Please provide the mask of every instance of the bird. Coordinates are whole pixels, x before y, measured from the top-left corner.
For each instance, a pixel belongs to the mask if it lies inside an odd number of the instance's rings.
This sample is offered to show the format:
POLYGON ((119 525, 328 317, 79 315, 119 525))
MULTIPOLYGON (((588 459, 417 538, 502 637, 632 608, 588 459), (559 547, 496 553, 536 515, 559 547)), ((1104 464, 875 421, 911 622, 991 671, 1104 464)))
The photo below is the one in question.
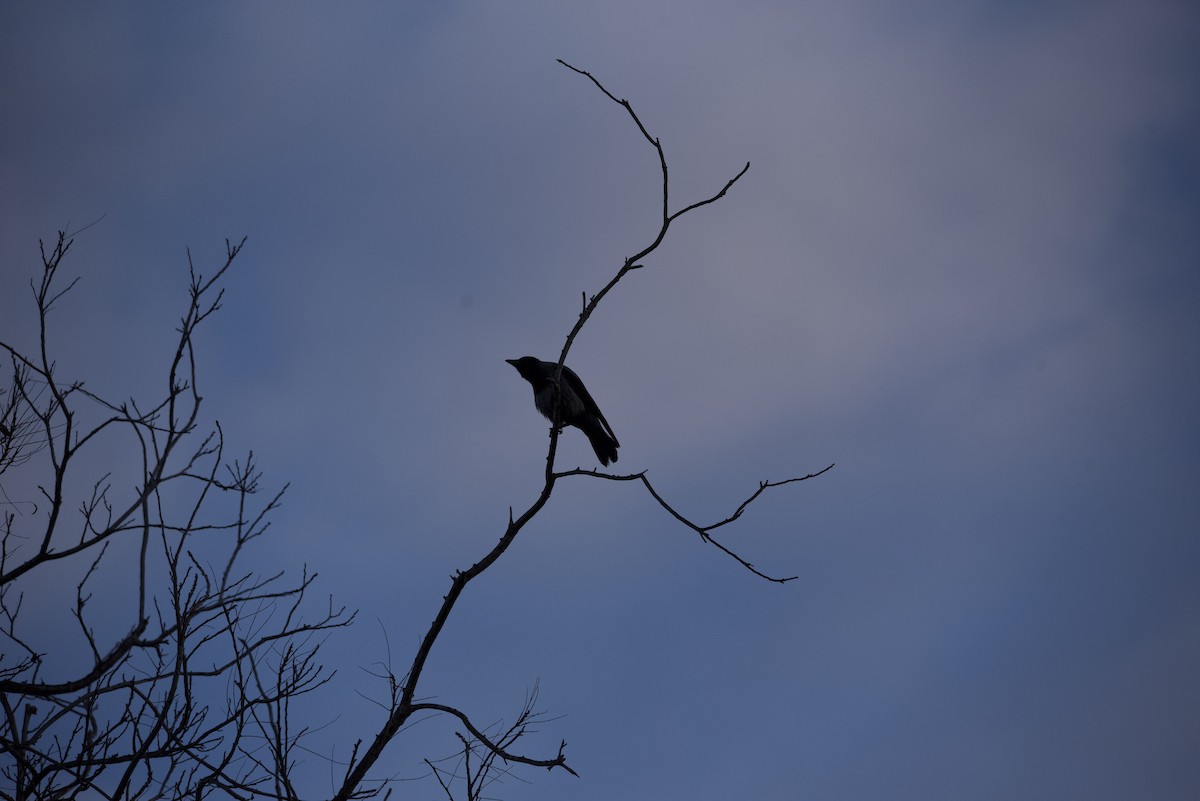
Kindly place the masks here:
MULTIPOLYGON (((560 385, 560 413, 558 422, 559 426, 573 426, 581 430, 587 437, 600 463, 604 466, 617 461, 619 442, 601 411, 581 380, 574 371, 563 364, 560 385)), ((558 363, 542 361, 532 356, 506 360, 532 386, 536 408, 544 416, 554 422, 554 377, 558 363)))

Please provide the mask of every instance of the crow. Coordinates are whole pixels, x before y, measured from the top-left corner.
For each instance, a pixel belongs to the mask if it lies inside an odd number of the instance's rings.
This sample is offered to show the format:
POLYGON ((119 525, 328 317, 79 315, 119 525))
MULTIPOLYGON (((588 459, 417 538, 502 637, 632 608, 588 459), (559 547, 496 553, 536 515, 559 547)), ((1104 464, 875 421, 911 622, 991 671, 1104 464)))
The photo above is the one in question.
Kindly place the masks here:
MULTIPOLYGON (((618 440, 592 397, 578 376, 565 365, 561 368, 559 425, 577 427, 586 435, 598 459, 604 466, 617 461, 618 440)), ((541 361, 531 355, 520 358, 507 360, 532 387, 536 406, 539 412, 553 422, 555 417, 553 380, 557 363, 541 361)))

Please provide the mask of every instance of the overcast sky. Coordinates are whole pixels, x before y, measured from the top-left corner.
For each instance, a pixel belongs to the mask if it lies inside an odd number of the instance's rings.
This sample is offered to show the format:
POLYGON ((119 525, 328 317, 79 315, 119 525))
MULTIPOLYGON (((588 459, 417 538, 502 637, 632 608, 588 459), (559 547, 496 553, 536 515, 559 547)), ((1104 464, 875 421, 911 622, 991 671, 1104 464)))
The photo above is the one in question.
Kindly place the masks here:
MULTIPOLYGON (((225 239, 249 239, 229 278, 225 306, 199 341, 202 394, 235 453, 254 448, 271 485, 293 484, 271 533, 252 556, 265 569, 317 566, 319 592, 361 611, 355 629, 335 637, 328 660, 342 671, 313 711, 317 749, 340 756, 380 723, 367 667, 392 655, 401 673, 456 570, 477 560, 539 491, 548 429, 506 357, 556 357, 581 303, 654 236, 660 199, 656 157, 622 110, 555 58, 589 70, 634 107, 667 150, 675 206, 713 194, 749 160, 751 169, 721 202, 681 218, 660 250, 603 302, 570 354, 622 442, 618 472, 647 471, 678 509, 705 522, 726 516, 758 483, 838 466, 821 478, 770 492, 725 537, 761 569, 801 578, 783 587, 762 582, 673 522, 635 486, 571 478, 497 566, 469 587, 436 649, 422 691, 488 722, 515 715, 528 687, 540 678, 544 749, 563 739, 580 778, 529 770, 493 793, 507 799, 1195 799, 1200 782, 1200 13, 1191 2, 608 2, 600 3, 380 3, 25 4, 0 10, 0 338, 27 343, 38 239, 87 224, 63 270, 83 278, 58 317, 59 370, 111 398, 152 395, 186 296, 186 248, 206 272, 222 262, 225 239)), ((421 759, 453 752, 452 726, 429 722, 392 745, 379 774, 422 776, 421 759)), ((584 438, 570 429, 560 443, 560 467, 596 466, 584 438)), ((430 780, 402 788, 424 799, 441 792, 430 780)), ((314 755, 314 797, 329 769, 314 755)))

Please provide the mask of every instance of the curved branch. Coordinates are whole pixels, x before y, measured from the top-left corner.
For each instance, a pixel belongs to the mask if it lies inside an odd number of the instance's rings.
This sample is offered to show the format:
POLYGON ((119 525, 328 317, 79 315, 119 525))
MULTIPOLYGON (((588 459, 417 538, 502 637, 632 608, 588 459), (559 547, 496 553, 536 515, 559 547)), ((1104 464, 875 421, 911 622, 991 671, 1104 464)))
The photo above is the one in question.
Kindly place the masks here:
POLYGON ((760 571, 751 563, 713 537, 711 532, 738 519, 750 504, 763 494, 767 489, 807 480, 817 477, 832 469, 835 465, 831 464, 821 470, 804 476, 794 477, 778 481, 760 481, 757 490, 744 500, 733 513, 724 519, 706 526, 696 523, 679 512, 664 499, 655 489, 644 472, 621 475, 608 474, 593 470, 575 469, 554 474, 558 478, 579 475, 615 481, 641 481, 655 501, 678 521, 699 534, 702 540, 711 544, 738 562, 749 571, 768 581, 783 584, 799 577, 793 576, 782 578, 774 577, 760 571))
MULTIPOLYGON (((557 473, 554 468, 561 422, 556 418, 552 420, 542 489, 528 509, 514 520, 511 506, 506 530, 495 546, 481 559, 466 570, 456 572, 451 578, 451 585, 419 645, 410 668, 393 699, 386 720, 359 758, 357 745, 334 797, 335 801, 347 801, 360 793, 359 788, 389 742, 399 733, 415 711, 423 709, 440 711, 457 716, 477 739, 505 759, 550 768, 559 766, 576 775, 565 763, 561 748, 556 760, 532 760, 509 755, 482 735, 461 711, 440 705, 415 702, 416 690, 432 649, 468 583, 486 570, 503 555, 523 528, 547 504, 558 477, 575 473, 557 473)), ((686 213, 719 200, 749 170, 749 162, 715 194, 671 213, 669 203, 669 172, 664 150, 659 140, 651 135, 628 101, 616 98, 593 75, 558 59, 563 66, 590 79, 607 97, 624 108, 647 141, 654 147, 659 160, 662 182, 662 208, 660 228, 651 243, 624 261, 614 276, 589 301, 585 292, 583 307, 560 352, 554 386, 557 393, 562 369, 573 342, 600 302, 626 274, 643 266, 640 261, 659 247, 673 221, 686 213)), ((698 527, 679 515, 656 494, 644 475, 626 477, 641 478, 651 493, 666 509, 750 570, 771 581, 788 581, 767 576, 711 538, 707 531, 718 526, 698 527)), ((733 520, 762 490, 774 485, 763 485, 735 514, 733 520)), ((553 408, 560 407, 556 397, 553 408)))
POLYGON ((550 770, 556 767, 562 768, 574 776, 579 777, 578 773, 566 764, 564 751, 566 744, 565 740, 560 743, 558 755, 553 760, 542 760, 526 757, 508 752, 500 745, 491 741, 487 736, 472 723, 466 714, 456 708, 440 704, 423 702, 413 705, 412 711, 428 710, 439 711, 457 717, 472 735, 476 739, 492 752, 498 755, 504 760, 538 767, 544 767, 550 770))
MULTIPOLYGON (((483 572, 502 556, 528 522, 546 505, 557 478, 548 464, 545 485, 538 497, 528 509, 514 521, 511 518, 504 534, 495 546, 481 559, 466 570, 456 572, 452 578, 451 585, 429 628, 421 641, 411 667, 402 684, 399 699, 392 708, 387 719, 359 760, 349 765, 341 786, 333 798, 337 801, 345 801, 355 796, 368 771, 380 757, 387 744, 396 736, 413 713, 416 706, 413 701, 418 684, 429 656, 454 607, 468 583, 483 572)), ((552 436, 551 461, 557 437, 556 433, 552 436)))
POLYGON ((0 680, 0 694, 15 693, 37 698, 44 698, 76 692, 91 685, 110 671, 136 647, 149 622, 143 617, 134 629, 111 648, 108 653, 95 659, 93 667, 84 675, 74 679, 52 684, 41 682, 25 682, 14 680, 0 680))
POLYGON ((636 125, 643 136, 655 149, 659 161, 662 180, 662 220, 660 228, 652 242, 636 254, 627 258, 614 276, 585 306, 567 337, 558 361, 559 368, 563 365, 574 340, 599 303, 616 284, 629 272, 643 266, 639 262, 656 250, 663 241, 672 222, 681 216, 697 208, 716 202, 747 172, 750 166, 749 162, 716 194, 687 206, 674 213, 669 212, 669 172, 664 150, 659 139, 651 135, 627 99, 619 99, 589 72, 579 69, 561 59, 556 59, 560 64, 576 73, 585 76, 611 100, 624 108, 636 125))

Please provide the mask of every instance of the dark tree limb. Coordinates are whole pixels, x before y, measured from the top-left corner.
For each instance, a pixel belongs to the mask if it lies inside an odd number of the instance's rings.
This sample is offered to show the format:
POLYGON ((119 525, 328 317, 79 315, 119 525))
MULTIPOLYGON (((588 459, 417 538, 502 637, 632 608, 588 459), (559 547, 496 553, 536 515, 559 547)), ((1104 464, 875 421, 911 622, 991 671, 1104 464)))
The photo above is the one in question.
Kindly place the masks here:
MULTIPOLYGON (((615 476, 585 471, 557 472, 554 466, 561 426, 556 411, 550 430, 543 485, 534 502, 516 518, 510 506, 507 525, 497 544, 477 562, 452 576, 450 587, 418 647, 409 671, 400 682, 388 671, 391 698, 386 719, 367 747, 360 751, 358 742, 334 800, 343 801, 380 791, 363 789, 368 772, 377 762, 388 744, 418 711, 437 711, 457 717, 488 754, 473 775, 469 769, 472 744, 461 736, 467 768, 468 798, 476 798, 481 787, 479 769, 486 774, 496 756, 506 761, 574 772, 566 763, 563 742, 556 757, 548 759, 521 758, 509 751, 505 740, 494 741, 485 736, 464 713, 452 707, 414 700, 430 653, 467 585, 503 556, 520 532, 547 505, 558 478, 581 473, 617 480, 641 480, 654 499, 673 516, 756 575, 779 584, 795 578, 772 578, 713 538, 711 531, 737 519, 751 502, 768 488, 816 477, 830 468, 811 475, 774 482, 762 482, 756 492, 746 499, 728 519, 703 527, 683 516, 658 495, 644 474, 615 476)), ((625 109, 643 137, 655 150, 660 165, 662 202, 660 227, 651 242, 625 260, 612 278, 592 297, 583 292, 582 308, 563 345, 557 364, 559 377, 575 339, 603 299, 629 272, 643 268, 642 260, 654 252, 664 240, 672 222, 687 213, 720 200, 749 169, 748 162, 714 194, 671 212, 668 163, 660 140, 652 135, 627 100, 617 98, 591 74, 560 60, 564 67, 588 78, 605 96, 625 109)), ((426 761, 448 796, 451 792, 438 768, 426 761)))
POLYGON ((655 251, 662 243, 672 222, 690 211, 715 202, 725 196, 727 192, 750 168, 749 162, 714 195, 688 205, 673 213, 669 209, 669 172, 665 152, 659 139, 651 135, 627 99, 619 99, 589 72, 577 68, 561 59, 557 60, 563 66, 586 77, 610 99, 625 109, 643 136, 655 149, 660 165, 662 193, 662 211, 660 228, 652 241, 634 255, 626 258, 622 266, 608 283, 587 302, 564 343, 558 363, 560 370, 576 337, 602 299, 631 271, 642 267, 641 260, 655 251))
POLYGON ((253 459, 227 467, 232 478, 220 481, 224 442, 220 427, 202 437, 195 348, 198 328, 220 308, 221 282, 243 245, 226 242, 225 259, 208 279, 198 273, 189 255, 188 301, 166 369, 164 394, 149 403, 112 402, 57 374, 50 343, 51 315, 79 279, 62 284, 60 269, 73 241, 62 231, 54 247, 41 246, 42 271, 32 288, 40 326, 32 353, 0 341, 13 369, 9 391, 0 388, 0 473, 6 482, 19 474, 42 495, 38 502, 9 502, 10 490, 0 486, 0 499, 7 504, 0 529, 0 750, 14 759, 0 762, 0 799, 67 798, 79 793, 112 798, 208 798, 217 790, 231 798, 280 798, 294 795, 289 757, 308 730, 291 728, 287 718, 291 701, 322 686, 332 676, 315 660, 323 634, 354 619, 334 606, 311 620, 299 610, 314 577, 306 573, 297 584, 284 584, 279 574, 262 577, 240 567, 245 545, 265 531, 283 490, 261 505, 253 459), (24 596, 57 586, 47 571, 53 564, 77 571, 72 613, 85 658, 34 648, 22 615, 24 596), (111 456, 124 444, 134 468, 89 478, 86 453, 111 456), (91 488, 71 516, 70 492, 81 486, 91 488), (90 604, 102 592, 107 596, 103 626, 90 604), (122 544, 131 558, 123 563, 110 546, 122 544), (272 744, 271 760, 258 758, 264 740, 272 744), (102 575, 111 562, 119 573, 102 575))
POLYGON ((558 755, 553 759, 548 760, 531 758, 506 751, 503 745, 492 741, 478 728, 472 723, 466 714, 455 708, 445 705, 425 702, 414 705, 413 711, 432 710, 451 715, 459 719, 474 738, 484 745, 488 750, 508 762, 514 762, 548 769, 561 768, 578 778, 578 773, 567 765, 564 753, 566 742, 562 741, 559 748, 558 755))
MULTIPOLYGON (((505 728, 501 722, 490 727, 498 733, 481 737, 482 733, 463 714, 455 712, 468 728, 468 735, 454 732, 462 746, 455 765, 448 769, 437 764, 450 761, 453 757, 435 761, 428 759, 424 760, 449 800, 456 801, 451 786, 457 779, 465 784, 465 801, 483 801, 485 788, 505 777, 514 777, 509 764, 516 762, 551 768, 558 764, 546 764, 557 761, 527 761, 510 753, 511 746, 525 735, 541 716, 534 708, 538 694, 537 682, 526 697, 524 706, 514 723, 505 728), (497 764, 498 759, 504 764, 497 764)), ((558 758, 562 760, 566 742, 561 742, 559 748, 558 758)))
POLYGON ((831 464, 819 471, 802 476, 776 481, 760 481, 757 489, 741 503, 731 515, 715 523, 707 525, 700 525, 679 512, 661 496, 648 479, 645 471, 633 474, 615 475, 593 470, 576 469, 557 473, 556 477, 561 478, 578 475, 614 481, 640 481, 654 500, 675 519, 698 534, 704 542, 711 544, 739 563, 748 570, 758 576, 771 582, 783 584, 796 579, 799 576, 780 578, 771 576, 762 572, 741 556, 712 536, 713 531, 739 519, 744 511, 768 489, 815 478, 832 469, 835 465, 831 464))

